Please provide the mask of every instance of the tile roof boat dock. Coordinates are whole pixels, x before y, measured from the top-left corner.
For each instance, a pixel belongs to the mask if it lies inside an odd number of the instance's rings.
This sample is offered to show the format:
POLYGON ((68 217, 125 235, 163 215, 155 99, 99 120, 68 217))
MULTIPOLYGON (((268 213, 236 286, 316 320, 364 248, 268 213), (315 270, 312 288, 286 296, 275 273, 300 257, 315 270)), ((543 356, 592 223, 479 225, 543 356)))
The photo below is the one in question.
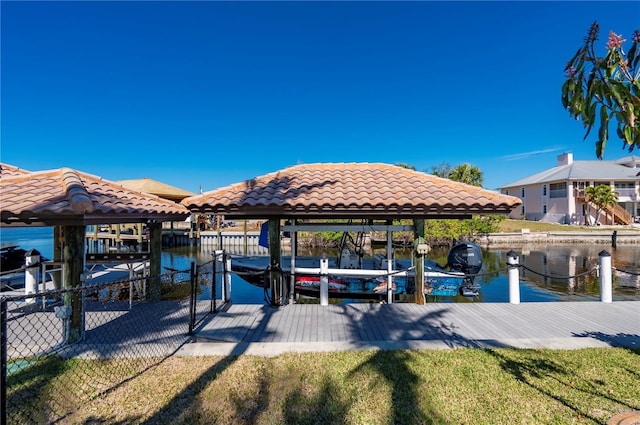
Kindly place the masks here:
POLYGON ((72 223, 85 225, 144 221, 151 218, 159 220, 183 220, 191 213, 181 205, 166 199, 126 188, 120 185, 93 175, 68 168, 64 168, 34 172, 21 172, 18 168, 2 164, 2 173, 0 177, 0 188, 2 195, 0 202, 0 212, 3 225, 51 225, 72 223))
POLYGON ((521 202, 518 198, 462 183, 393 165, 380 163, 319 163, 297 165, 272 173, 184 199, 181 203, 192 211, 207 214, 220 214, 236 218, 298 217, 303 218, 364 218, 387 219, 412 218, 461 218, 476 214, 507 214, 521 202))

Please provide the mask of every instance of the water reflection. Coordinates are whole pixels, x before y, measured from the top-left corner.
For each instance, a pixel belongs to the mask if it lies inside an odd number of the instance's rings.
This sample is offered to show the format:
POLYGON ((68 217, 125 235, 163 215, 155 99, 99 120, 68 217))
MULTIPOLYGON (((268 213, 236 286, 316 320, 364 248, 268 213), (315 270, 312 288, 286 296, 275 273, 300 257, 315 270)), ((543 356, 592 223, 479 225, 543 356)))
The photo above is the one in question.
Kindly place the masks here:
MULTIPOLYGON (((598 265, 600 252, 605 250, 611 254, 614 269, 613 282, 613 300, 640 300, 640 248, 636 246, 619 246, 616 250, 604 245, 531 245, 513 249, 517 254, 522 265, 520 276, 521 281, 520 290, 522 302, 591 300, 599 300, 599 278, 593 269, 598 265)), ((448 302, 509 302, 508 280, 506 265, 507 252, 511 249, 483 249, 483 268, 476 279, 481 285, 480 297, 470 298, 460 296, 431 298, 427 301, 448 302)), ((188 269, 191 261, 202 263, 212 260, 213 248, 205 247, 184 247, 163 250, 162 266, 176 269, 188 269)), ((249 284, 237 276, 232 276, 233 298, 234 302, 258 304, 263 303, 264 295, 263 289, 249 284)), ((447 249, 434 249, 428 256, 442 265, 447 261, 447 249)), ((331 250, 319 249, 317 250, 300 250, 299 255, 336 255, 331 250)), ((411 250, 396 250, 395 255, 400 258, 407 258, 411 255, 411 250)), ((340 302, 354 302, 354 299, 340 302)))

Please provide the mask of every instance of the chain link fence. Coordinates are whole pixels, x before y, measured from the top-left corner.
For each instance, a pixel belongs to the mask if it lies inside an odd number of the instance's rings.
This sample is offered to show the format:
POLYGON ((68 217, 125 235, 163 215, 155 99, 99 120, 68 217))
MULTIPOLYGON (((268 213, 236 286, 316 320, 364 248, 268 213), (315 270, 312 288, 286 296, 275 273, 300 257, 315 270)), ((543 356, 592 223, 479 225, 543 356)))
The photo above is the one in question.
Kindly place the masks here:
POLYGON ((0 391, 2 399, 2 424, 45 424, 58 422, 75 410, 157 364, 174 353, 188 340, 195 325, 218 308, 216 300, 216 281, 223 281, 221 261, 214 260, 201 266, 192 265, 190 270, 172 270, 159 276, 149 276, 115 282, 94 284, 89 279, 82 287, 57 291, 48 291, 33 295, 15 295, 0 298, 2 379, 0 391), (149 302, 146 298, 149 285, 161 283, 161 301, 149 302))

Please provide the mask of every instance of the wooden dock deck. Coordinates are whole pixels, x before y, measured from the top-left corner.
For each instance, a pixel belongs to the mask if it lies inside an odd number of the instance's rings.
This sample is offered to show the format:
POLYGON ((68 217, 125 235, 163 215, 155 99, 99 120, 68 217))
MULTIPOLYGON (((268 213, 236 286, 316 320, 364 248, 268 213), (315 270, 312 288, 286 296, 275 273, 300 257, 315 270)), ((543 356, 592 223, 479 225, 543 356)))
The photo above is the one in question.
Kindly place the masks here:
POLYGON ((573 349, 577 348, 618 346, 640 348, 640 301, 620 301, 612 303, 581 301, 577 302, 549 302, 516 304, 500 303, 434 303, 423 305, 409 304, 347 304, 323 306, 315 304, 294 304, 276 308, 258 305, 232 305, 212 316, 197 329, 194 342, 183 347, 178 354, 187 355, 222 354, 240 354, 275 355, 289 351, 323 351, 365 349, 432 349, 466 347, 486 348, 495 347, 573 349))

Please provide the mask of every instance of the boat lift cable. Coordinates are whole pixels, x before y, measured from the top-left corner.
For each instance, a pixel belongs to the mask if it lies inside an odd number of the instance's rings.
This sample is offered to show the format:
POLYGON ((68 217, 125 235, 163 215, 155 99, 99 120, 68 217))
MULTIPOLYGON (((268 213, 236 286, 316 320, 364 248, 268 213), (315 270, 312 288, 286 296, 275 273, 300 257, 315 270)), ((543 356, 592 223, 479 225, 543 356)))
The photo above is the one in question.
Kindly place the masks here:
POLYGON ((624 273, 635 276, 640 276, 640 270, 639 272, 622 269, 614 267, 612 268, 619 272, 624 273))
POLYGON ((521 264, 520 263, 519 267, 530 272, 535 274, 546 278, 562 280, 580 277, 588 275, 598 271, 599 270, 598 266, 584 272, 573 275, 562 276, 554 275, 550 275, 543 273, 537 272, 521 264))
POLYGON ((17 269, 2 271, 1 270, 0 275, 4 275, 13 274, 26 271, 28 269, 40 267, 44 264, 48 263, 44 261, 39 261, 41 262, 34 263, 28 266, 23 266, 17 269))

